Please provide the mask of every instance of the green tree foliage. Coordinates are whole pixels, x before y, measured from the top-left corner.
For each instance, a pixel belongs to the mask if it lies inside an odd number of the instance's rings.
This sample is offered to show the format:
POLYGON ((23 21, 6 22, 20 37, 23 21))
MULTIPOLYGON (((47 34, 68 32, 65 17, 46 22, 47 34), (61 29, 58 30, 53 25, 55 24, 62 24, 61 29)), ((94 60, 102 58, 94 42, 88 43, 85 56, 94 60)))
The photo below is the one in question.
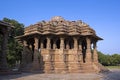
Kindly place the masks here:
POLYGON ((14 28, 10 31, 8 42, 8 50, 7 57, 8 63, 10 67, 15 66, 13 65, 17 62, 15 61, 20 61, 21 60, 21 56, 22 46, 16 41, 15 37, 21 35, 25 34, 24 33, 24 25, 15 20, 6 18, 3 18, 3 21, 10 23, 14 28))
POLYGON ((120 65, 120 55, 118 54, 114 54, 110 57, 112 57, 113 63, 112 65, 120 65))
POLYGON ((101 64, 105 66, 115 66, 120 65, 120 55, 119 54, 107 55, 109 54, 106 55, 100 52, 98 52, 98 59, 101 64))

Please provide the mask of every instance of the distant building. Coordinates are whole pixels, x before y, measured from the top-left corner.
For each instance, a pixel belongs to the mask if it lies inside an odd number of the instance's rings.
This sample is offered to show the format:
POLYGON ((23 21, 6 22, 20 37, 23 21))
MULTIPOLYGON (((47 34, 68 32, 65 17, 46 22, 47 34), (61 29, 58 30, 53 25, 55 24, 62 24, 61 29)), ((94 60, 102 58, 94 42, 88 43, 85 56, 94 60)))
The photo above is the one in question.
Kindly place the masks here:
POLYGON ((24 35, 16 37, 16 39, 24 45, 22 57, 21 68, 22 71, 35 71, 49 73, 75 73, 73 72, 83 73, 81 72, 87 73, 94 72, 92 73, 100 72, 102 69, 103 68, 98 61, 97 46, 96 47, 97 41, 101 40, 103 39, 99 37, 95 34, 97 33, 85 23, 80 20, 76 21, 69 21, 59 16, 55 16, 49 21, 42 21, 33 25, 31 25, 25 28, 24 33, 24 35))

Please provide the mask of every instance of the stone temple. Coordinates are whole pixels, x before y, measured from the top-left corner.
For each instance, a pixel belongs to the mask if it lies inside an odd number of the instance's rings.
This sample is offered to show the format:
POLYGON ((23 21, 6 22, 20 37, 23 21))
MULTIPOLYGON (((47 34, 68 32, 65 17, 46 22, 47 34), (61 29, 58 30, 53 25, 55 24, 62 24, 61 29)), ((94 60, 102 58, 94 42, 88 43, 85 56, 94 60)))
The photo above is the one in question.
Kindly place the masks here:
POLYGON ((48 73, 97 73, 103 70, 104 68, 98 61, 97 47, 96 45, 99 40, 102 40, 102 38, 98 37, 96 34, 95 30, 89 27, 89 25, 85 23, 80 20, 76 21, 72 21, 66 20, 60 16, 55 16, 49 21, 42 21, 30 26, 26 27, 24 31, 24 35, 22 35, 15 38, 24 46, 23 48, 21 65, 20 69, 23 71, 34 71, 48 73))

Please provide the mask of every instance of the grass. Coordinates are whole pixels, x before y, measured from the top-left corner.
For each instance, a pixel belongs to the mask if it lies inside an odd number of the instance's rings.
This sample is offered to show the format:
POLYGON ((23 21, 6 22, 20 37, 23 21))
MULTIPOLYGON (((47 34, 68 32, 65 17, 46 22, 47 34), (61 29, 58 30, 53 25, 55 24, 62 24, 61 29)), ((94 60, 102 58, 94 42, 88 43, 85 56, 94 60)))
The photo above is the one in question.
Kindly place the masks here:
POLYGON ((120 69, 120 66, 105 66, 106 68, 111 69, 120 69))

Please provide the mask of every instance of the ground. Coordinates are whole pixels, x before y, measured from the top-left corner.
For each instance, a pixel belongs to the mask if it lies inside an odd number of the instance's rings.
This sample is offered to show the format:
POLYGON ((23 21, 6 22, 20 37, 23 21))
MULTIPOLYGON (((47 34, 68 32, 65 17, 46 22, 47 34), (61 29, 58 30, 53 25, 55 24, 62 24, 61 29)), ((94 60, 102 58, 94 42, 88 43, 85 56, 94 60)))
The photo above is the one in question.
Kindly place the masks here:
POLYGON ((89 74, 91 73, 87 74, 74 73, 72 74, 41 74, 29 73, 25 73, 13 75, 0 75, 0 80, 120 80, 120 69, 111 69, 110 72, 105 73, 101 74, 100 73, 98 74, 91 74, 93 73, 89 74))
POLYGON ((111 72, 102 74, 104 78, 104 79, 101 80, 120 80, 120 69, 110 69, 110 71, 111 72))

